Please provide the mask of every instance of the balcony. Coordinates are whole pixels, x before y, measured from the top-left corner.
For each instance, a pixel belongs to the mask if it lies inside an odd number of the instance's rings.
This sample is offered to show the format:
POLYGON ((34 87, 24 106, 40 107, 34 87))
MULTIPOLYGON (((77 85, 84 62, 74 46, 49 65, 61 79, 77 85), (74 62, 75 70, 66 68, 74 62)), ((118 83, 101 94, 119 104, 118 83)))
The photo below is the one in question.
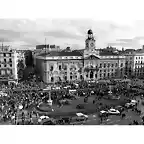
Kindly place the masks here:
POLYGON ((99 71, 99 67, 95 66, 97 67, 92 66, 88 66, 84 68, 85 73, 86 72, 91 71, 99 71))

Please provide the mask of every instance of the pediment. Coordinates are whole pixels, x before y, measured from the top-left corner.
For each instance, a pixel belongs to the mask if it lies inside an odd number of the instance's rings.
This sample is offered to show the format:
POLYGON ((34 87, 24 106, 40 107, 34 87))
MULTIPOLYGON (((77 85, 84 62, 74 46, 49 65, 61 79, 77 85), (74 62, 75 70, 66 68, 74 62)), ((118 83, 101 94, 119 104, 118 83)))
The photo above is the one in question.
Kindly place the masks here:
POLYGON ((90 55, 86 57, 83 59, 91 60, 100 59, 99 56, 94 55, 90 55))

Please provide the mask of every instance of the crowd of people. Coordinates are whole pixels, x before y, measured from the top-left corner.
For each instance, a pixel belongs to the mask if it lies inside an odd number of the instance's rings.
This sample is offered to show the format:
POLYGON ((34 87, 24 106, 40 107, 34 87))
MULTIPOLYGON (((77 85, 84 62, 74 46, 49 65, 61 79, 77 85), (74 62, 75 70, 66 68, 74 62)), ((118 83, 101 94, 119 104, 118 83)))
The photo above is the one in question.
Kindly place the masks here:
MULTIPOLYGON (((26 82, 21 82, 17 84, 3 85, 0 86, 0 88, 2 92, 8 94, 6 95, 1 95, 0 100, 0 110, 1 118, 0 123, 4 123, 8 122, 11 124, 39 124, 38 121, 35 123, 33 118, 34 116, 37 120, 40 116, 40 114, 36 107, 43 103, 47 103, 47 102, 49 98, 49 93, 44 91, 40 84, 35 83, 37 82, 31 81, 24 81, 26 82)), ((61 88, 58 90, 51 90, 51 99, 54 101, 52 102, 60 107, 64 106, 63 105, 62 100, 78 96, 80 97, 83 96, 84 98, 84 103, 87 103, 90 97, 94 94, 95 98, 93 101, 93 104, 96 104, 96 100, 97 101, 102 99, 104 95, 108 94, 108 92, 110 88, 110 86, 113 86, 112 91, 115 95, 123 95, 127 101, 128 98, 129 99, 135 99, 135 96, 142 94, 143 93, 139 93, 134 89, 133 91, 132 85, 129 89, 129 84, 126 82, 110 81, 112 82, 90 82, 83 81, 75 83, 73 82, 62 83, 56 86, 61 88), (72 96, 69 92, 69 89, 75 89, 76 93, 72 96), (66 86, 70 86, 69 88, 65 88, 66 86)), ((103 105, 102 103, 98 103, 97 102, 98 108, 102 108, 104 109, 110 107, 107 105, 103 105)), ((133 110, 138 113, 141 113, 134 106, 133 110)), ((124 114, 122 114, 122 117, 124 117, 124 114)), ((101 122, 102 120, 104 118, 101 118, 101 122)))

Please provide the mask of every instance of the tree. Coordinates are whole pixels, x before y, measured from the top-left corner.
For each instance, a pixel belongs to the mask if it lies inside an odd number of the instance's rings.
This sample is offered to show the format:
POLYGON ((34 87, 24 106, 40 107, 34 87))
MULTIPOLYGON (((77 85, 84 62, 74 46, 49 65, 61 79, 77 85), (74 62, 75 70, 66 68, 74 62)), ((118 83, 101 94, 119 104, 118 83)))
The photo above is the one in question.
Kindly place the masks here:
POLYGON ((17 75, 18 73, 18 78, 21 79, 23 78, 24 68, 25 70, 24 60, 18 60, 18 62, 17 66, 18 70, 17 75))

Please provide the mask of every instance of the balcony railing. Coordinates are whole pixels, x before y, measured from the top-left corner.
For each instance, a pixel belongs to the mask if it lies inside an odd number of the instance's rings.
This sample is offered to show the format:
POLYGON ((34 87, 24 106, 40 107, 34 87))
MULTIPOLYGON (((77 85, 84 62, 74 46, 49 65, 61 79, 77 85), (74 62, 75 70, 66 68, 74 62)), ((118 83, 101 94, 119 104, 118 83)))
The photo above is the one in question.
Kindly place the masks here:
POLYGON ((90 66, 88 66, 84 68, 84 71, 99 71, 99 67, 95 66, 97 67, 90 66))

